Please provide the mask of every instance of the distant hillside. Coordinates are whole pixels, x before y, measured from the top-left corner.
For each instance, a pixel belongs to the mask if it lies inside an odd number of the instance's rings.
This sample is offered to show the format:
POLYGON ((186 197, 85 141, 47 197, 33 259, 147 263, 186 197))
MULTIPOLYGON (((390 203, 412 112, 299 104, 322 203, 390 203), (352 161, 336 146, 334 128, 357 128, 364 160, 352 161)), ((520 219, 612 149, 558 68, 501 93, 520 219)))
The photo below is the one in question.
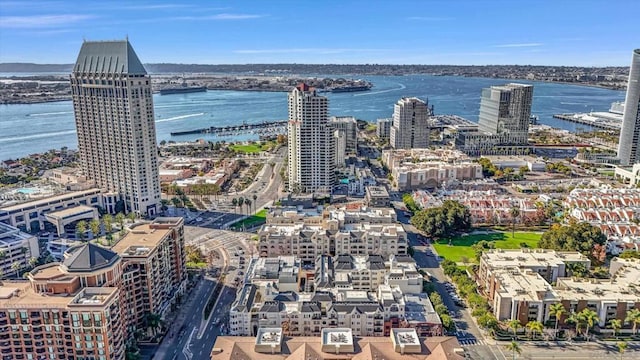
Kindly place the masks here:
POLYGON ((23 63, 0 63, 0 72, 5 72, 16 73, 25 72, 29 73, 38 72, 71 72, 74 64, 45 64, 23 63))

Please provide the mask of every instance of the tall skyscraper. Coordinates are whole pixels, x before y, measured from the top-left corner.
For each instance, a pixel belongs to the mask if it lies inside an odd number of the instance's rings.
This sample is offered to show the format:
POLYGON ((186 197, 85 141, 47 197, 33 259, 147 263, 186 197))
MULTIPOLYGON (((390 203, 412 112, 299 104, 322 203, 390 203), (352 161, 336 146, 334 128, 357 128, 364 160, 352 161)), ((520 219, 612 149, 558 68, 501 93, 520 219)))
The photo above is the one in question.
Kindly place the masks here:
POLYGON ((619 141, 618 156, 622 165, 632 165, 640 162, 640 154, 638 153, 640 148, 640 48, 633 51, 624 108, 624 112, 622 126, 619 141))
POLYGON ((504 142, 512 144, 526 144, 528 141, 528 131, 531 113, 533 86, 522 84, 511 83, 501 86, 493 86, 482 90, 479 120, 479 130, 495 135, 505 135, 504 142))
POLYGON ((429 124, 429 118, 433 114, 427 103, 415 97, 410 98, 402 98, 394 105, 393 122, 390 131, 390 145, 395 149, 427 148, 429 145, 429 135, 430 131, 429 124))
POLYGON ((329 191, 335 182, 335 147, 332 128, 328 121, 328 98, 317 95, 316 91, 305 84, 300 84, 288 94, 289 113, 288 132, 288 160, 289 190, 293 192, 304 192, 308 193, 320 191, 329 191))
POLYGON ((160 201, 160 193, 155 125, 151 83, 151 79, 128 41, 84 41, 70 77, 81 164, 86 176, 95 181, 97 186, 109 192, 117 194, 124 203, 125 211, 149 216, 157 214, 160 201))

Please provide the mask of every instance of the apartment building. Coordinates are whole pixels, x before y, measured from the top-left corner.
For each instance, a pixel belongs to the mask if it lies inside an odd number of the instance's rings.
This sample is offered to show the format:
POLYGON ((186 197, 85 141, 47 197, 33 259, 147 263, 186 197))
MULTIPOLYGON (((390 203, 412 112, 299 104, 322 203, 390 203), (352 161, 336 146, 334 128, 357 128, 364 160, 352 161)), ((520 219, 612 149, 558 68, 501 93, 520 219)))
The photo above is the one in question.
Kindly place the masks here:
POLYGON ((393 120, 392 118, 380 118, 382 119, 377 119, 376 125, 377 123, 376 134, 379 139, 388 141, 390 139, 390 135, 391 127, 393 120))
POLYGON ((349 116, 331 116, 329 119, 329 125, 334 129, 339 131, 344 134, 345 142, 345 154, 355 155, 357 151, 357 122, 355 117, 349 116))
POLYGON ((326 97, 317 95, 316 90, 304 84, 300 84, 288 94, 288 110, 289 114, 288 131, 288 173, 289 191, 306 193, 321 192, 327 192, 331 190, 335 182, 335 145, 333 141, 333 129, 328 121, 328 101, 326 97))
POLYGON ((392 208, 338 207, 331 206, 324 209, 313 209, 299 210, 292 208, 275 208, 268 214, 266 224, 262 226, 258 232, 259 239, 258 248, 262 257, 273 257, 281 255, 293 255, 299 257, 303 262, 313 263, 318 255, 327 255, 346 254, 359 255, 378 254, 386 257, 397 254, 406 254, 408 245, 406 233, 400 224, 396 224, 396 213, 392 208))
POLYGON ((61 262, 42 265, 29 273, 28 281, 0 283, 0 355, 5 359, 27 359, 35 353, 39 358, 56 359, 96 359, 101 360, 124 359, 126 344, 136 329, 143 329, 142 320, 147 314, 152 313, 164 316, 177 295, 183 291, 186 281, 184 262, 181 218, 157 218, 154 222, 135 226, 132 231, 110 249, 87 243, 68 249, 61 262))
POLYGON ((125 291, 123 301, 128 304, 126 318, 129 325, 141 327, 147 314, 155 314, 163 318, 170 312, 170 305, 176 301, 176 297, 185 291, 187 277, 186 268, 186 254, 184 250, 184 230, 183 218, 156 218, 153 222, 140 224, 133 226, 126 236, 117 242, 111 249, 123 259, 123 287, 125 291))
POLYGON ((429 146, 430 124, 430 118, 433 113, 427 102, 414 97, 402 98, 394 105, 393 122, 390 129, 390 145, 395 149, 427 148, 429 146))
POLYGON ((389 194, 387 190, 384 186, 365 186, 365 205, 373 207, 390 207, 390 199, 389 194))
POLYGON ((428 188, 433 189, 439 187, 445 182, 474 180, 483 178, 481 165, 473 162, 462 152, 445 149, 411 149, 409 150, 387 150, 382 152, 382 162, 390 171, 393 179, 392 185, 396 190, 405 191, 420 188, 428 188))
MULTIPOLYGON (((506 320, 517 319, 523 324, 532 321, 548 322, 556 320, 549 311, 551 305, 562 303, 567 313, 560 320, 560 325, 565 325, 566 319, 571 312, 579 312, 588 307, 599 315, 598 325, 603 328, 613 319, 621 319, 627 330, 632 326, 625 322, 626 313, 633 308, 640 308, 640 259, 622 259, 616 258, 612 260, 610 269, 611 279, 564 277, 570 274, 560 272, 560 277, 553 278, 550 274, 555 274, 553 265, 546 262, 546 257, 536 260, 531 259, 527 262, 521 261, 522 266, 515 266, 511 263, 505 263, 506 259, 492 263, 491 276, 484 282, 483 277, 488 273, 484 271, 479 272, 478 283, 481 289, 487 294, 497 320, 506 320), (546 265, 547 271, 542 271, 546 265)), ((553 258, 552 254, 543 253, 548 258, 553 258)), ((481 261, 481 269, 488 266, 481 261)), ((572 259, 566 259, 569 264, 572 259)))
POLYGON ((158 171, 157 148, 151 79, 128 40, 120 41, 84 41, 71 74, 70 79, 78 140, 78 146, 83 173, 90 179, 95 181, 96 186, 117 194, 125 203, 126 212, 133 212, 145 216, 154 216, 159 211, 160 199, 160 189, 158 171))
POLYGON ((632 54, 632 58, 625 101, 623 116, 622 126, 620 134, 618 152, 618 157, 623 165, 629 166, 640 162, 640 156, 638 153, 640 146, 640 49, 635 49, 632 54))
POLYGON ((43 358, 52 359, 89 358, 101 360, 124 359, 125 350, 128 334, 124 317, 126 305, 123 301, 122 274, 122 261, 118 254, 89 243, 70 250, 63 263, 51 263, 38 267, 30 273, 28 281, 14 282, 3 282, 0 286, 0 353, 3 359, 16 359, 43 358))
POLYGON ((29 267, 31 258, 37 258, 40 256, 38 240, 35 236, 25 233, 14 227, 1 223, 0 224, 0 258, 0 279, 11 275, 15 276, 20 271, 29 267))
POLYGON ((255 336, 218 336, 210 357, 216 360, 229 360, 236 359, 239 353, 246 360, 270 359, 277 360, 311 359, 320 360, 338 359, 369 360, 383 359, 392 360, 400 360, 410 358, 426 360, 462 360, 464 356, 464 351, 455 337, 429 337, 423 338, 413 329, 395 329, 383 337, 358 337, 350 328, 322 328, 318 335, 312 336, 288 336, 282 328, 278 327, 260 328, 255 336))

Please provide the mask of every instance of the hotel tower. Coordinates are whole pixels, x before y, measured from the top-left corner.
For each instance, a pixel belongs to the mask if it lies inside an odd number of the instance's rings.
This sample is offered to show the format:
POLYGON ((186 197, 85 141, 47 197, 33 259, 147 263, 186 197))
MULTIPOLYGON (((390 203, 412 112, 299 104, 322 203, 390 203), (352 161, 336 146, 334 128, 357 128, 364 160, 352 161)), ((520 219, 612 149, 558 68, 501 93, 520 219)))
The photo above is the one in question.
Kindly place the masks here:
POLYGON ((88 178, 94 180, 97 186, 108 192, 112 193, 123 202, 125 212, 134 212, 142 216, 153 216, 159 211, 160 195, 155 125, 151 84, 151 80, 128 40, 120 41, 84 41, 70 77, 80 156, 83 171, 88 178))
POLYGON ((633 52, 626 95, 622 127, 620 134, 618 152, 618 156, 622 165, 632 165, 640 162, 640 154, 638 153, 640 148, 640 49, 635 49, 633 52))

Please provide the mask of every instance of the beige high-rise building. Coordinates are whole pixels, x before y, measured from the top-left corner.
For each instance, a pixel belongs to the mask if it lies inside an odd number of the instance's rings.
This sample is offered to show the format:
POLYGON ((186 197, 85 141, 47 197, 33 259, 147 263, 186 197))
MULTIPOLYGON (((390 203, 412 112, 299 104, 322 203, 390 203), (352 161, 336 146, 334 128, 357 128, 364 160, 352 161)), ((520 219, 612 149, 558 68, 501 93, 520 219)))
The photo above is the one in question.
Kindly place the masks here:
POLYGON ((288 135, 288 174, 289 190, 293 192, 329 192, 335 181, 335 155, 334 132, 328 121, 328 101, 326 97, 317 95, 316 91, 305 84, 301 84, 289 93, 288 100, 289 112, 288 135))
POLYGON ((147 216, 155 215, 158 211, 160 198, 155 125, 151 83, 151 79, 128 41, 84 41, 70 77, 80 156, 83 171, 88 178, 94 180, 97 186, 108 192, 116 193, 124 201, 125 211, 147 216))
POLYGON ((631 165, 640 163, 640 49, 635 49, 633 52, 625 101, 623 118, 619 141, 618 156, 622 165, 631 165))
POLYGON ((393 122, 390 131, 390 145, 395 149, 427 148, 429 145, 429 136, 430 132, 429 121, 429 117, 433 114, 427 103, 415 97, 410 98, 402 98, 394 105, 393 122))

